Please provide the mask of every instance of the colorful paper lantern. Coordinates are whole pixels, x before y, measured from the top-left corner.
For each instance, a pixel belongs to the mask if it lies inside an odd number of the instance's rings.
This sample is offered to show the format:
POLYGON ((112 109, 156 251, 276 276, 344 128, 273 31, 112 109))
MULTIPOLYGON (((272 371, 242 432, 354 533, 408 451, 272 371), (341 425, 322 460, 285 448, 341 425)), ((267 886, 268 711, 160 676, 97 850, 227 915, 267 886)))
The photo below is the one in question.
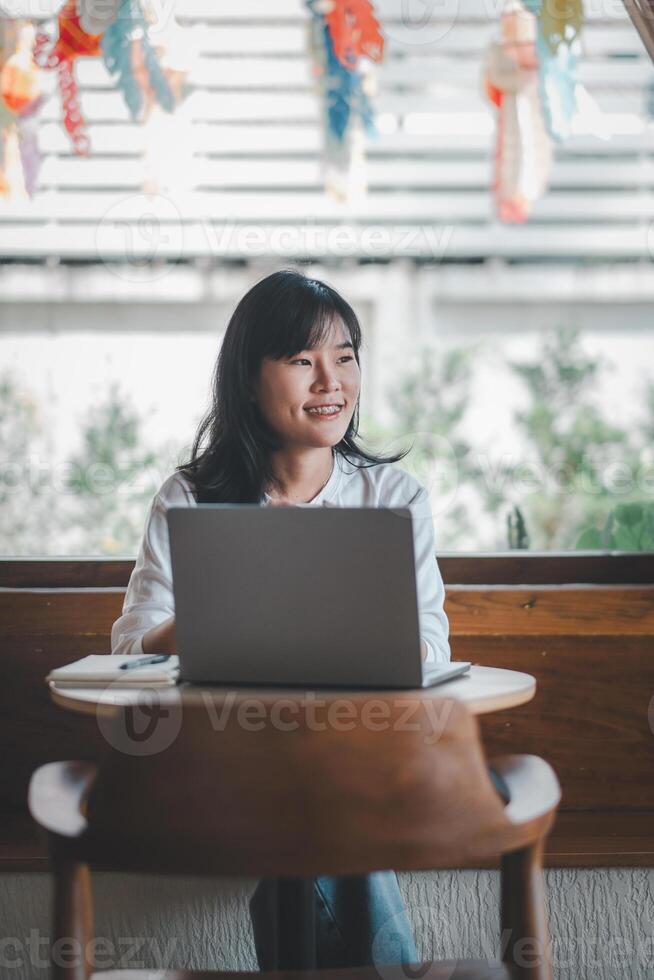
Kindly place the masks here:
POLYGON ((332 33, 326 18, 334 11, 334 0, 307 0, 307 5, 313 16, 309 26, 309 47, 316 88, 321 100, 323 119, 323 175, 326 189, 340 200, 350 200, 365 193, 365 138, 377 136, 371 100, 375 84, 372 61, 362 51, 361 37, 357 36, 356 45, 348 45, 341 35, 341 59, 337 54, 332 33))
POLYGON ((534 203, 547 189, 552 163, 552 145, 545 126, 540 100, 535 18, 516 0, 511 0, 505 7, 501 20, 501 42, 490 45, 484 68, 484 86, 487 97, 497 108, 496 146, 494 161, 494 177, 492 186, 497 214, 502 223, 520 223, 526 221, 534 203))
POLYGON ((41 72, 32 55, 35 33, 33 25, 29 21, 17 20, 12 22, 3 22, 0 66, 0 104, 2 111, 0 118, 0 127, 2 142, 2 177, 0 181, 0 193, 17 199, 34 193, 41 163, 35 117, 36 113, 47 97, 43 91, 41 72))

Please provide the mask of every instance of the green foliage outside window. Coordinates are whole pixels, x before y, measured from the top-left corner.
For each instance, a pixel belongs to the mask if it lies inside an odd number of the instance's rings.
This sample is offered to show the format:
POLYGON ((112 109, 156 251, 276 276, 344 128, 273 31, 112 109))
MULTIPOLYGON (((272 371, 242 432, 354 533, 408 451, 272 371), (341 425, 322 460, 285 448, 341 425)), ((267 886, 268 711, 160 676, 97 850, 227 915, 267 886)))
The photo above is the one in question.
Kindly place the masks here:
MULTIPOLYGON (((529 361, 508 361, 507 368, 523 389, 523 400, 510 421, 516 451, 496 459, 493 445, 480 445, 467 418, 475 395, 475 366, 487 353, 484 346, 425 352, 388 395, 395 412, 393 425, 383 428, 362 416, 362 442, 380 451, 414 447, 402 464, 430 489, 437 531, 437 550, 584 549, 654 551, 654 380, 646 380, 640 421, 628 425, 608 416, 599 396, 607 364, 585 352, 579 333, 571 328, 544 334, 538 349, 529 361)), ((81 419, 79 447, 55 470, 25 464, 49 459, 43 416, 48 407, 38 405, 14 378, 0 374, 0 533, 4 555, 134 555, 140 542, 147 506, 159 484, 176 466, 183 448, 172 443, 150 446, 144 434, 144 419, 115 384, 81 419)))
POLYGON ((445 352, 423 351, 418 365, 391 393, 391 402, 398 407, 392 435, 417 433, 438 432, 446 436, 449 444, 437 443, 433 452, 428 441, 420 437, 404 465, 418 476, 429 469, 450 468, 452 450, 456 455, 458 488, 439 525, 439 550, 456 549, 462 533, 473 525, 481 511, 494 518, 495 540, 489 548, 507 549, 566 550, 590 547, 616 547, 599 543, 616 539, 629 545, 626 550, 654 550, 647 520, 654 491, 654 382, 647 379, 642 402, 644 411, 639 424, 627 427, 607 416, 600 399, 601 380, 610 365, 585 353, 578 330, 564 327, 543 336, 540 346, 530 361, 508 361, 509 372, 523 385, 525 404, 514 411, 515 451, 506 458, 493 459, 489 447, 476 445, 461 435, 473 395, 474 359, 484 355, 483 349, 445 352), (641 509, 621 509, 608 519, 619 504, 641 509))

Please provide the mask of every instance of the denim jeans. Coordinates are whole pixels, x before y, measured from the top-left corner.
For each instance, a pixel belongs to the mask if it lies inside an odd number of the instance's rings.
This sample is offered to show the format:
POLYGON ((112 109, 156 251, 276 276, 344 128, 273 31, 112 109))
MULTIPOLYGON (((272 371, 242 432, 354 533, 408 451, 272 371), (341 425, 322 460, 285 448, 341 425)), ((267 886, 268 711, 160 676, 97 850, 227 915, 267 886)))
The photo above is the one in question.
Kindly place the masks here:
MULTIPOLYGON (((413 934, 403 903, 395 872, 383 871, 360 876, 320 877, 313 880, 313 895, 315 903, 315 964, 317 968, 362 966, 375 964, 419 962, 413 934)), ((275 926, 271 910, 275 901, 275 882, 270 879, 261 879, 250 901, 250 912, 258 961, 260 970, 297 968, 297 962, 292 951, 279 950, 279 961, 274 963, 275 936, 273 931, 275 926)))
MULTIPOLYGON (((313 895, 315 903, 315 966, 319 968, 360 966, 419 962, 413 934, 401 897, 396 874, 390 870, 361 876, 321 877, 313 880, 313 895)), ((276 943, 274 910, 277 896, 274 879, 261 879, 250 901, 250 912, 258 961, 260 970, 297 968, 297 950, 278 950, 278 963, 275 959, 276 943)), ((502 776, 489 765, 488 770, 491 781, 504 804, 510 803, 510 791, 502 776)), ((299 921, 292 931, 297 938, 301 928, 299 921)))

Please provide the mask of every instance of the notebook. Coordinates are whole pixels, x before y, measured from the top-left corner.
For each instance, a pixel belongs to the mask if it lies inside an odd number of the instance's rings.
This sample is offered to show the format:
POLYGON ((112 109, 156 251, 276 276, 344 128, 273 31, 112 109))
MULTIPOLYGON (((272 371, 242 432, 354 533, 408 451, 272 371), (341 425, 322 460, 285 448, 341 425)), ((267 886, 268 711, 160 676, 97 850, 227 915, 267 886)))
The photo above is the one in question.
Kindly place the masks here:
POLYGON ((91 654, 77 661, 52 670, 46 677, 46 681, 55 683, 60 686, 81 687, 99 687, 108 685, 126 687, 167 687, 176 684, 179 676, 179 660, 176 654, 163 663, 146 665, 130 670, 119 669, 122 663, 135 661, 134 655, 107 655, 91 654))

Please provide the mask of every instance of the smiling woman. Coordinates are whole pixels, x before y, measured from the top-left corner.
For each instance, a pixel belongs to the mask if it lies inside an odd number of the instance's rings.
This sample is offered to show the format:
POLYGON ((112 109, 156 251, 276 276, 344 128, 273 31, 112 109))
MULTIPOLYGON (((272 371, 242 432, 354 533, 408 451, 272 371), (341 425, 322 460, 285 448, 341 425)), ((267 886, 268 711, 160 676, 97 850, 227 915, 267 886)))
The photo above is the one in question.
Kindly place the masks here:
MULTIPOLYGON (((437 661, 450 660, 449 625, 443 607, 445 590, 436 560, 433 524, 427 489, 413 476, 394 465, 404 454, 384 458, 370 454, 357 444, 361 330, 354 310, 332 287, 294 271, 279 271, 259 282, 240 300, 229 322, 215 368, 212 405, 200 425, 189 461, 168 477, 152 501, 140 550, 127 587, 122 614, 112 627, 113 653, 176 652, 174 603, 166 511, 170 506, 224 503, 294 504, 308 506, 410 508, 412 517, 422 656, 437 661)), ((315 883, 317 957, 320 965, 352 967, 371 963, 373 943, 382 923, 393 918, 393 939, 383 948, 375 947, 375 962, 416 962, 418 957, 394 872, 380 872, 363 877, 319 878, 315 883)), ((272 882, 261 881, 250 904, 258 960, 262 970, 272 966, 274 945, 268 913, 276 898, 272 882)), ((280 952, 279 969, 293 966, 293 950, 280 952)))
POLYGON ((418 479, 395 465, 406 453, 383 457, 366 451, 356 443, 361 379, 359 353, 362 341, 361 327, 353 309, 333 287, 292 270, 279 271, 259 281, 241 298, 229 322, 214 370, 212 405, 198 428, 190 459, 165 480, 151 503, 143 539, 125 597, 122 616, 112 626, 113 653, 176 653, 175 621, 166 512, 169 507, 211 503, 287 504, 321 506, 410 508, 412 513, 422 656, 429 661, 450 661, 449 625, 444 609, 444 586, 435 556, 436 549, 429 493, 418 479), (328 414, 330 405, 339 407, 337 414, 328 414))
POLYGON ((212 403, 197 432, 190 460, 178 468, 193 484, 197 503, 260 502, 264 493, 293 502, 309 502, 328 478, 332 467, 332 448, 338 455, 349 458, 360 468, 399 461, 406 453, 383 457, 369 453, 357 444, 359 397, 361 383, 359 353, 362 341, 361 327, 353 309, 333 287, 293 270, 281 270, 260 281, 243 296, 230 319, 214 371, 212 403), (340 409, 335 415, 318 408, 333 405, 340 409))

